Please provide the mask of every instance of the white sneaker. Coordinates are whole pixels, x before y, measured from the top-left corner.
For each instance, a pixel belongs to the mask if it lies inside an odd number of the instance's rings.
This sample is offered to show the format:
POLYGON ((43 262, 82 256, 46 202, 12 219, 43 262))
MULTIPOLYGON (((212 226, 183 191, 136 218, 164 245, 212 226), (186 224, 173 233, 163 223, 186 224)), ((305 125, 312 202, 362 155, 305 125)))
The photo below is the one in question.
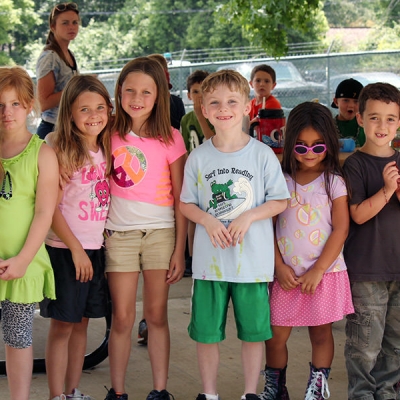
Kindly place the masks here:
POLYGON ((66 395, 65 399, 69 399, 84 400, 93 400, 95 399, 87 395, 82 394, 79 390, 80 389, 75 388, 74 390, 73 388, 72 394, 70 394, 66 395))

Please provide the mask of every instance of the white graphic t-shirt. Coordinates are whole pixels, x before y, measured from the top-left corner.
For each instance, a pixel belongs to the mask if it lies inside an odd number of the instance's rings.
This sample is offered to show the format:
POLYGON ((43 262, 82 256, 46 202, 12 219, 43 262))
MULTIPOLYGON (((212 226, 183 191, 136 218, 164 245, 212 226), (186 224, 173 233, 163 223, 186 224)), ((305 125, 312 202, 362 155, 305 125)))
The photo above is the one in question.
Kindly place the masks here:
MULTIPOLYGON (((217 150, 210 139, 191 152, 186 164, 184 180, 181 196, 181 201, 185 203, 193 203, 217 218, 226 226, 244 212, 271 200, 287 199, 289 195, 279 162, 276 156, 269 147, 251 137, 249 143, 241 150, 231 153, 224 153, 217 150)), ((267 282, 273 280, 274 264, 274 243, 272 218, 254 222, 250 227, 244 238, 242 244, 224 249, 214 248, 205 229, 202 225, 196 225, 193 256, 193 278, 198 279, 233 282, 267 282)))

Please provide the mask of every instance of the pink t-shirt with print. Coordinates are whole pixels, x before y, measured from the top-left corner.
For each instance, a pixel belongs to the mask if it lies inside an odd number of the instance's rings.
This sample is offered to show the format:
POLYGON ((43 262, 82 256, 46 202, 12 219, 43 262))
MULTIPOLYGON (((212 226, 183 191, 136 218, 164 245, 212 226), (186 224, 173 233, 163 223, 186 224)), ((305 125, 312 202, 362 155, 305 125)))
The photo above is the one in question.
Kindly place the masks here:
POLYGON ((174 142, 169 146, 157 139, 139 137, 132 132, 126 135, 125 139, 121 139, 117 133, 112 136, 112 158, 113 166, 112 177, 110 181, 110 188, 112 196, 116 196, 129 200, 169 207, 173 206, 174 202, 170 172, 170 165, 180 157, 186 153, 185 145, 181 133, 177 130, 173 128, 173 138, 174 142))

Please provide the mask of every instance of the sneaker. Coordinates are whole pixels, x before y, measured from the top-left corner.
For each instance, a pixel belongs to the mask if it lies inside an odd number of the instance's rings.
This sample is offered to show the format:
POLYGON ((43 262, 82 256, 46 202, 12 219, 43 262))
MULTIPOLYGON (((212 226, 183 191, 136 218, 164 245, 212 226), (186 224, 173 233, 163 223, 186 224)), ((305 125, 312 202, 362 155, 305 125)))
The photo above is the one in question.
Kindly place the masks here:
MULTIPOLYGON (((208 400, 209 398, 210 397, 206 398, 208 397, 204 394, 202 392, 200 395, 199 393, 196 399, 197 400, 208 400)), ((217 399, 220 400, 221 400, 219 396, 217 394, 217 399)))
POLYGON ((59 396, 54 397, 50 400, 65 400, 66 398, 67 397, 63 394, 62 394, 59 396))
POLYGON ((394 387, 396 394, 396 399, 400 400, 398 399, 400 399, 400 381, 398 382, 396 382, 398 383, 394 385, 394 387))
POLYGON ((128 395, 125 393, 118 395, 117 394, 113 388, 112 388, 109 390, 105 387, 108 392, 106 396, 105 400, 128 400, 128 395))
POLYGON ((138 344, 145 345, 147 345, 148 335, 148 331, 147 324, 145 319, 143 319, 139 322, 138 333, 138 341, 137 339, 138 344))
POLYGON ((93 398, 87 395, 82 394, 76 387, 74 390, 73 388, 72 394, 70 394, 66 395, 66 399, 72 399, 89 400, 94 400, 93 398))
POLYGON ((146 399, 147 400, 170 400, 171 396, 173 400, 174 400, 174 396, 164 389, 164 390, 159 391, 157 390, 152 390, 148 395, 146 399))
POLYGON ((248 394, 242 396, 241 399, 242 400, 259 400, 259 398, 257 394, 252 394, 248 393, 248 394))

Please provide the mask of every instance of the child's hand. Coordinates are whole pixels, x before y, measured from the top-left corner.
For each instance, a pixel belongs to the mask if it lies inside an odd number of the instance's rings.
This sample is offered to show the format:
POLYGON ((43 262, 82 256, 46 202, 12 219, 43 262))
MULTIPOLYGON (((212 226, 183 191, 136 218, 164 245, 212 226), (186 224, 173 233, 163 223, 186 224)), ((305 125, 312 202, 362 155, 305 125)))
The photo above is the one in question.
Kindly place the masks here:
POLYGON ((205 222, 204 221, 204 226, 209 236, 212 243, 215 248, 218 246, 224 249, 232 244, 232 239, 230 234, 221 221, 209 214, 205 222))
POLYGON ((232 238, 232 246, 236 246, 237 243, 241 244, 243 241, 243 239, 249 228, 251 224, 251 221, 246 217, 246 213, 244 213, 232 221, 229 225, 227 229, 228 232, 232 238))
POLYGON ((15 279, 21 278, 25 275, 28 265, 16 256, 5 260, 0 260, 0 279, 7 281, 15 279))
POLYGON ((289 291, 295 288, 299 285, 296 274, 295 274, 293 269, 289 266, 285 264, 284 264, 277 268, 275 269, 275 273, 276 277, 282 289, 286 291, 289 291))
POLYGON ((76 280, 79 280, 81 282, 86 282, 93 279, 93 271, 92 264, 89 258, 84 249, 77 250, 71 251, 73 260, 75 266, 76 274, 76 280))
POLYGON ((324 272, 318 269, 312 268, 305 273, 305 274, 298 278, 298 281, 301 285, 301 292, 305 294, 314 294, 317 287, 323 278, 324 272))
POLYGON ((384 186, 388 196, 388 200, 389 200, 389 196, 391 197, 394 192, 399 189, 399 185, 398 181, 400 177, 398 168, 395 161, 388 163, 384 168, 382 173, 384 181, 384 186))
POLYGON ((172 284, 176 283, 182 279, 184 272, 185 267, 185 263, 184 254, 181 252, 177 253, 175 250, 171 257, 170 263, 170 267, 167 273, 167 278, 166 283, 168 284, 172 284))

